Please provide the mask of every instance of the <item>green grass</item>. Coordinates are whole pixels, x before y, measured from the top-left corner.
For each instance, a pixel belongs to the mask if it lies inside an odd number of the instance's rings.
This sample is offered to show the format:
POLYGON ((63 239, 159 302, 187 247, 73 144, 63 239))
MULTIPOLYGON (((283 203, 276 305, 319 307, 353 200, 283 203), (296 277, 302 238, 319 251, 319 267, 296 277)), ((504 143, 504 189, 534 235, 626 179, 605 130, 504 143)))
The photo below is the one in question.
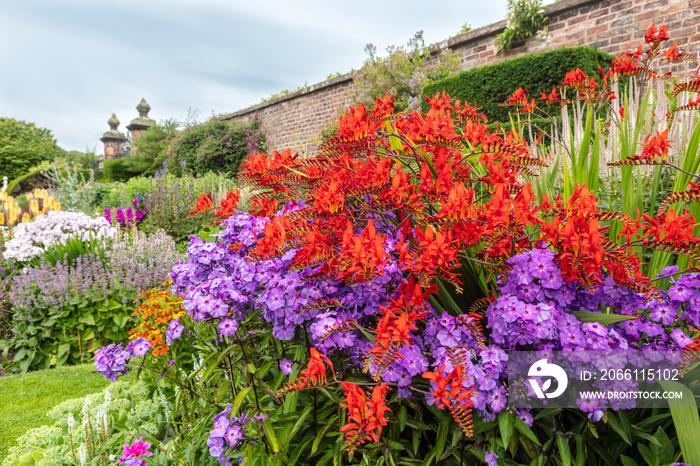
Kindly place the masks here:
POLYGON ((100 391, 110 383, 104 376, 96 372, 94 365, 90 364, 38 371, 25 374, 0 377, 0 461, 6 456, 9 448, 15 444, 15 439, 30 429, 54 422, 46 417, 46 413, 61 402, 73 398, 78 398, 100 391))

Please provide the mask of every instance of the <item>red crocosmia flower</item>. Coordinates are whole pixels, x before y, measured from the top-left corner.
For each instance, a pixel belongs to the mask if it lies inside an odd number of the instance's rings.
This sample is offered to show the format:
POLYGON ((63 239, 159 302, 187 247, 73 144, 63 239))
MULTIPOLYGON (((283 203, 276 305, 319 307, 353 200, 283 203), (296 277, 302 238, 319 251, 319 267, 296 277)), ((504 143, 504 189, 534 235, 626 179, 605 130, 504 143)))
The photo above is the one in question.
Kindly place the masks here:
POLYGON ((551 92, 548 94, 543 90, 541 95, 540 100, 544 101, 547 104, 560 103, 562 102, 556 88, 552 88, 551 92))
POLYGON ((364 282, 383 272, 386 254, 383 247, 385 237, 376 233, 373 219, 369 221, 359 237, 355 235, 352 226, 349 222, 343 238, 340 252, 338 276, 339 280, 347 280, 353 282, 364 282))
POLYGON ((345 203, 345 185, 342 179, 338 177, 326 182, 319 186, 314 193, 314 197, 313 206, 316 211, 323 214, 334 214, 338 212, 345 203))
POLYGON ((222 201, 215 214, 215 217, 219 220, 224 220, 230 217, 235 213, 235 209, 240 199, 239 189, 232 190, 234 191, 228 190, 225 198, 222 201))
POLYGON ((426 95, 426 101, 431 109, 435 110, 437 112, 441 112, 447 110, 451 108, 451 99, 448 93, 444 89, 441 96, 439 92, 432 98, 426 95))
POLYGON ((645 40, 654 50, 661 42, 670 40, 668 34, 667 25, 661 25, 657 33, 655 25, 653 22, 649 29, 645 35, 645 40))
POLYGON ((650 224, 644 227, 646 230, 644 234, 645 240, 648 241, 648 237, 652 237, 656 243, 666 243, 671 244, 675 247, 694 242, 694 238, 693 229, 695 225, 693 216, 688 211, 681 215, 677 214, 674 209, 671 209, 654 217, 644 214, 641 216, 650 224))
POLYGON ((264 233, 264 237, 256 244, 255 255, 259 257, 267 257, 281 254, 286 242, 287 237, 285 225, 290 222, 286 219, 281 219, 278 217, 265 225, 264 233))
POLYGON ((625 115, 625 108, 624 106, 620 106, 618 110, 620 117, 621 120, 623 120, 625 115))
POLYGON ((310 355, 307 368, 300 371, 300 376, 293 381, 286 384, 277 394, 278 397, 291 392, 325 385, 327 382, 327 370, 325 364, 328 364, 335 380, 335 374, 332 362, 324 355, 314 348, 310 348, 310 355))
POLYGON ((384 383, 373 388, 371 398, 368 400, 364 391, 360 386, 350 382, 341 382, 345 395, 345 400, 340 405, 348 411, 348 423, 340 428, 340 432, 345 434, 346 438, 347 451, 351 452, 367 440, 379 441, 383 426, 387 425, 386 413, 392 411, 386 406, 385 398, 389 383, 384 383))
POLYGON ((641 156, 647 160, 651 160, 655 157, 661 157, 663 161, 666 161, 668 156, 668 152, 671 147, 670 143, 673 142, 666 139, 668 135, 668 129, 664 130, 666 131, 660 132, 658 130, 656 135, 653 138, 651 134, 646 137, 644 144, 644 148, 641 156))
POLYGON ((678 41, 674 41, 674 43, 672 47, 662 53, 662 54, 666 59, 666 60, 670 62, 679 60, 683 54, 677 49, 678 45, 678 41))
POLYGON ((261 198, 253 199, 252 203, 252 207, 249 212, 252 215, 260 217, 271 217, 277 212, 278 208, 278 203, 277 199, 261 198))
POLYGON ((505 102, 499 105, 512 105, 523 106, 528 104, 529 92, 521 87, 514 91, 505 102))
POLYGON ((213 200, 211 194, 202 194, 198 199, 194 210, 190 211, 190 214, 197 214, 205 212, 211 209, 213 205, 213 200))

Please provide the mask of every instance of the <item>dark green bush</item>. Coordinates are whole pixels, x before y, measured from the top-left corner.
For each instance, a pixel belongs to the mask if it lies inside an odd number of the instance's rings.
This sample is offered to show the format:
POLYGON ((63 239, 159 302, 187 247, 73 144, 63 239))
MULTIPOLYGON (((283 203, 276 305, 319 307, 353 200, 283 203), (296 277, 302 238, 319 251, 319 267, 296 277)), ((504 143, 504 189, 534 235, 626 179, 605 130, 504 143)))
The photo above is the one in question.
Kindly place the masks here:
POLYGON ((186 129, 178 134, 173 142, 172 151, 168 161, 169 168, 176 174, 180 166, 180 161, 184 160, 187 166, 196 176, 209 172, 227 172, 233 176, 237 173, 241 163, 250 153, 265 151, 265 143, 264 136, 260 130, 260 121, 256 119, 249 124, 243 124, 231 121, 211 120, 204 124, 186 129))
POLYGON ((115 159, 108 159, 104 161, 103 169, 104 171, 104 181, 116 181, 125 182, 132 178, 139 176, 141 172, 130 170, 127 165, 125 158, 119 158, 115 159))
MULTIPOLYGON (((488 117, 490 122, 509 123, 509 111, 514 110, 509 107, 499 107, 498 104, 504 102, 512 92, 521 87, 530 91, 530 98, 539 98, 543 90, 549 91, 555 86, 562 83, 567 72, 578 67, 587 74, 595 76, 600 81, 599 66, 608 71, 614 57, 594 49, 583 47, 576 47, 528 55, 511 59, 495 64, 472 69, 427 85, 423 92, 430 97, 445 90, 453 98, 476 104, 488 117)), ((423 109, 427 111, 427 104, 423 102, 423 109)))

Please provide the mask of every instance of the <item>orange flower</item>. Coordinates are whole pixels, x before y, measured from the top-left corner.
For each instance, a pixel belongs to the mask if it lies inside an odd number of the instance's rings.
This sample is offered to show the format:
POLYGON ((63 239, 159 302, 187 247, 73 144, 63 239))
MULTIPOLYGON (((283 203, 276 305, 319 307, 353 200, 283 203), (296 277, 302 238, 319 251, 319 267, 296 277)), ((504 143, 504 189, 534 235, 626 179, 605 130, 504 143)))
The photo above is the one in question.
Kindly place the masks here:
POLYGON ((647 160, 651 160, 655 157, 661 157, 663 161, 666 161, 668 156, 668 152, 671 147, 670 143, 673 142, 666 139, 668 135, 668 128, 663 132, 657 131, 657 134, 653 137, 648 135, 644 143, 645 146, 642 153, 642 157, 646 158, 647 160))
POLYGON ((345 392, 345 401, 340 405, 348 411, 348 423, 340 428, 340 432, 346 434, 346 450, 351 452, 368 439, 378 442, 383 426, 387 426, 387 419, 384 413, 392 411, 385 405, 385 397, 388 390, 388 384, 384 383, 373 388, 371 398, 367 400, 364 390, 356 384, 348 382, 340 382, 345 392))
POLYGON ((235 209, 240 199, 239 189, 235 189, 234 191, 228 190, 225 198, 221 202, 217 210, 216 209, 215 217, 219 220, 224 220, 230 217, 235 213, 235 209))
POLYGON ((205 212, 212 208, 213 202, 211 194, 201 194, 199 198, 196 202, 195 209, 190 212, 190 214, 197 214, 205 212))

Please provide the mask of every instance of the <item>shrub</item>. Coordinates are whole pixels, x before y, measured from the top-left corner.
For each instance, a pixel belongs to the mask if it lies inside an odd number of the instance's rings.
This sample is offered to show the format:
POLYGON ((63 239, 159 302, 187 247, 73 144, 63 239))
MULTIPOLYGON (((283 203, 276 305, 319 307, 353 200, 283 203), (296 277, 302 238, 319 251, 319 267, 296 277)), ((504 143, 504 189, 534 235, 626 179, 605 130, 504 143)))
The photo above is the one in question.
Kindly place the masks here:
POLYGON ((85 170, 79 169, 76 164, 71 164, 64 167, 54 165, 49 169, 43 172, 51 181, 53 190, 55 194, 54 196, 61 204, 62 208, 71 211, 81 211, 90 214, 94 213, 96 206, 96 188, 97 184, 94 177, 95 173, 94 169, 85 170))
POLYGON ((171 151, 167 159, 168 164, 174 173, 182 173, 181 159, 185 161, 186 167, 196 175, 204 174, 208 172, 227 173, 234 177, 237 173, 242 160, 250 153, 265 151, 265 143, 260 121, 256 118, 248 124, 213 119, 201 125, 188 128, 177 134, 173 142, 171 151))
POLYGON ((367 108, 371 106, 377 97, 382 97, 388 93, 395 96, 395 105, 398 110, 414 110, 420 107, 421 90, 427 83, 451 75, 457 68, 457 59, 454 54, 446 50, 436 57, 431 57, 430 53, 424 43, 423 32, 419 31, 408 43, 406 47, 396 47, 392 46, 387 48, 388 56, 383 58, 376 55, 376 47, 372 44, 368 44, 365 48, 368 57, 354 80, 357 91, 352 97, 353 104, 363 104, 367 108), (427 66, 431 60, 435 62, 427 66))
POLYGON ((50 130, 38 127, 32 123, 16 120, 12 118, 0 118, 0 166, 2 170, 1 175, 6 175, 11 180, 24 174, 32 167, 43 161, 51 161, 63 155, 64 151, 57 144, 50 130))
POLYGON ((499 54, 503 51, 508 51, 517 42, 531 37, 536 34, 540 37, 546 38, 548 31, 546 27, 547 18, 543 16, 542 0, 508 0, 507 26, 504 32, 498 36, 499 43, 497 53, 499 54))
MULTIPOLYGON (((590 75, 596 73, 599 66, 606 70, 609 69, 613 56, 590 48, 579 47, 545 52, 511 59, 495 64, 472 69, 427 85, 423 92, 430 97, 445 90, 453 98, 476 105, 488 118, 490 122, 509 123, 509 108, 498 106, 505 101, 519 87, 529 89, 531 98, 538 98, 543 90, 549 93, 551 89, 561 83, 568 71, 578 68, 590 75)), ((428 107, 424 101, 423 108, 426 112, 428 107)))
POLYGON ((128 156, 124 158, 124 166, 131 172, 147 175, 152 175, 161 168, 162 162, 168 158, 168 151, 172 138, 177 134, 178 122, 173 119, 169 119, 151 125, 148 129, 144 131, 137 137, 132 146, 133 151, 128 156))
POLYGON ((103 168, 105 181, 118 181, 125 182, 140 175, 141 171, 132 170, 127 164, 125 158, 119 158, 115 159, 108 159, 104 161, 103 168))

